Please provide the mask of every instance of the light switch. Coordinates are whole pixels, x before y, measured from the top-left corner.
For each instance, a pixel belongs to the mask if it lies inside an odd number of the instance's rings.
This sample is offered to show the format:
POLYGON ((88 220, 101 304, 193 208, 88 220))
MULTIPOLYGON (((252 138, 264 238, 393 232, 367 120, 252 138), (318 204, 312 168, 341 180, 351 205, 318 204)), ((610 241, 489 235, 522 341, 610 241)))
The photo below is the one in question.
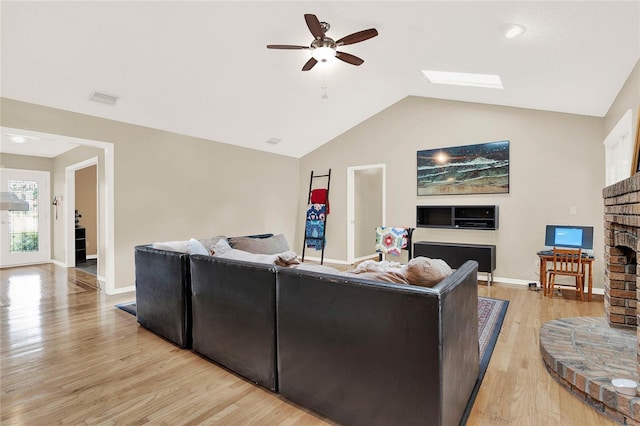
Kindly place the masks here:
POLYGON ((577 207, 573 206, 570 206, 569 209, 569 214, 572 215, 577 215, 577 207))

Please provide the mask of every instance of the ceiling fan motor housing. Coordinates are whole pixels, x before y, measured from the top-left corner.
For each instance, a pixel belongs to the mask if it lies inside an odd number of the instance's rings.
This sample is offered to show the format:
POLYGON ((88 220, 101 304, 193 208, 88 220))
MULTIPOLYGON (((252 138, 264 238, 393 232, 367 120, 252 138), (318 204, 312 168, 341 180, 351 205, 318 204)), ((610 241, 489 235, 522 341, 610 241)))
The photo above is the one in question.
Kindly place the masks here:
POLYGON ((323 37, 325 38, 319 40, 315 40, 310 44, 311 49, 325 48, 329 48, 335 51, 337 49, 337 45, 333 39, 327 37, 323 37))

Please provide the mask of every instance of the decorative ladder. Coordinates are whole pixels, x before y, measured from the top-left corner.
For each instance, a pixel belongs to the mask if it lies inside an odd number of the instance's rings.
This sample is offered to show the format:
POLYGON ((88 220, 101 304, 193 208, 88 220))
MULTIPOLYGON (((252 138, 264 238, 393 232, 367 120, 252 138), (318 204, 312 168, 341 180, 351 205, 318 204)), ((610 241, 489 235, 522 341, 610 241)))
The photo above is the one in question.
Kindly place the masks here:
POLYGON ((329 205, 329 195, 331 172, 330 168, 327 174, 319 175, 314 175, 314 171, 311 171, 308 196, 308 204, 307 217, 305 217, 305 228, 302 255, 302 262, 304 262, 306 246, 308 240, 319 241, 321 248, 321 260, 320 264, 323 264, 326 241, 326 234, 327 220, 329 205), (311 205, 312 193, 312 189, 326 189, 324 188, 313 188, 314 179, 318 179, 319 178, 327 178, 326 190, 325 211, 322 230, 322 235, 318 235, 317 237, 308 237, 310 221, 308 216, 311 205))

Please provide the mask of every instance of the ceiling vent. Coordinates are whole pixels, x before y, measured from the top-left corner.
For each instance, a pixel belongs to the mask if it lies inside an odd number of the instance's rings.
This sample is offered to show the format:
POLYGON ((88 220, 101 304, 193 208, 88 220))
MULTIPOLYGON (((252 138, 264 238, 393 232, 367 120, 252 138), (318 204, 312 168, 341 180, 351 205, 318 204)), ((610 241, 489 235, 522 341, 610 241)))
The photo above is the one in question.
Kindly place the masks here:
POLYGON ((275 138, 271 138, 265 142, 268 144, 275 145, 276 145, 283 141, 282 140, 282 139, 275 138))
POLYGON ((94 91, 90 98, 91 101, 110 105, 115 105, 115 104, 118 99, 118 97, 94 91))

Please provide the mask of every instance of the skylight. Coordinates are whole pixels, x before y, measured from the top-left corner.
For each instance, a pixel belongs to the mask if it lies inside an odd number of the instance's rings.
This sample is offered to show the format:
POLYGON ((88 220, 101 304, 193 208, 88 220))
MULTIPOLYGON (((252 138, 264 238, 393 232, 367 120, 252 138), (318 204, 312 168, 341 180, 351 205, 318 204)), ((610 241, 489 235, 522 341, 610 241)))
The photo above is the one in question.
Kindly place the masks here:
POLYGON ((479 87, 503 89, 503 86, 499 75, 483 74, 465 73, 441 71, 421 70, 422 74, 432 83, 479 87))

